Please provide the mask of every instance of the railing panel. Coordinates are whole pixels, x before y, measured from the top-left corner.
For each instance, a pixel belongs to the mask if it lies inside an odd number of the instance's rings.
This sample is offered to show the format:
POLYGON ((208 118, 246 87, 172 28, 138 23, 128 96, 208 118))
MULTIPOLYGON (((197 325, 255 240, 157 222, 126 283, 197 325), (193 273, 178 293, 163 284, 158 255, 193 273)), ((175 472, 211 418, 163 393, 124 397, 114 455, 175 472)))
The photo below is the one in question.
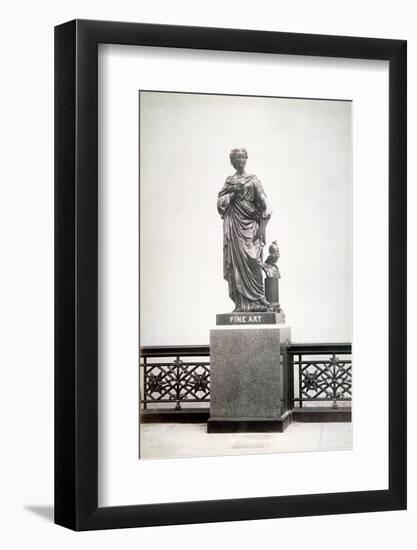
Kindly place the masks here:
POLYGON ((141 365, 143 372, 143 395, 141 401, 145 409, 149 405, 158 403, 160 404, 175 403, 175 409, 180 410, 182 403, 208 403, 210 398, 210 363, 205 358, 209 352, 207 347, 188 347, 168 348, 157 350, 155 348, 143 350, 141 365), (196 352, 205 355, 201 357, 195 356, 196 352), (173 351, 177 352, 177 356, 172 356, 173 351), (171 357, 166 354, 171 352, 171 357))
POLYGON ((320 355, 299 354, 294 357, 294 366, 298 380, 297 385, 297 391, 294 397, 294 403, 301 407, 307 403, 331 403, 333 408, 337 408, 342 402, 350 402, 352 397, 352 362, 350 356, 345 356, 333 354, 329 357, 320 355))

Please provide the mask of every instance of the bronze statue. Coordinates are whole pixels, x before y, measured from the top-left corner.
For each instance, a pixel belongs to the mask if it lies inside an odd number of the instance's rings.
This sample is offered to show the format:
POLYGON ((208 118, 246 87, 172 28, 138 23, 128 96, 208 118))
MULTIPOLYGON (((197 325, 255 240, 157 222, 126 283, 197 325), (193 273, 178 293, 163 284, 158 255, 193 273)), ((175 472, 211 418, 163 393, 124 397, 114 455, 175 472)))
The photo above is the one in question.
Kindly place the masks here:
POLYGON ((227 178, 223 187, 218 195, 217 208, 223 220, 224 279, 228 282, 229 290, 229 295, 235 304, 235 311, 251 311, 258 312, 270 310, 270 303, 266 300, 263 279, 263 247, 266 241, 265 229, 272 213, 269 209, 266 202, 266 196, 261 183, 255 175, 246 173, 245 168, 248 156, 246 149, 232 149, 230 156, 230 162, 237 172, 227 178))

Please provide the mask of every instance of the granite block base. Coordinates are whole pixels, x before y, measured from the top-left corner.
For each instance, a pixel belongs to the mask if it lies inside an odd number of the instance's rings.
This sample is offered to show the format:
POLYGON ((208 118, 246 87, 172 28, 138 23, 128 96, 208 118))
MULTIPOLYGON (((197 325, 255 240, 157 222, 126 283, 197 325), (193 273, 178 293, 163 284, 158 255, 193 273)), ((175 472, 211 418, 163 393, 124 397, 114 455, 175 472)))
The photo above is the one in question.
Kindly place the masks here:
POLYGON ((217 327, 210 332, 210 415, 208 426, 208 433, 220 432, 283 431, 292 419, 287 407, 286 347, 290 338, 290 330, 288 326, 265 325, 255 327, 241 326, 217 327))

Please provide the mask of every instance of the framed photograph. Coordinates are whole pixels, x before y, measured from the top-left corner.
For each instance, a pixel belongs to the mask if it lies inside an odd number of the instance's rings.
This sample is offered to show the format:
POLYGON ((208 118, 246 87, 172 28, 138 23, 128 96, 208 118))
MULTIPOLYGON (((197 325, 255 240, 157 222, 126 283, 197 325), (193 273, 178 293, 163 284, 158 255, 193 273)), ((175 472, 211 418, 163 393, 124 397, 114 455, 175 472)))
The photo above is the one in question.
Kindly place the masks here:
POLYGON ((84 530, 393 510, 406 508, 406 41, 398 40, 75 20, 55 28, 55 523, 76 530, 84 530))

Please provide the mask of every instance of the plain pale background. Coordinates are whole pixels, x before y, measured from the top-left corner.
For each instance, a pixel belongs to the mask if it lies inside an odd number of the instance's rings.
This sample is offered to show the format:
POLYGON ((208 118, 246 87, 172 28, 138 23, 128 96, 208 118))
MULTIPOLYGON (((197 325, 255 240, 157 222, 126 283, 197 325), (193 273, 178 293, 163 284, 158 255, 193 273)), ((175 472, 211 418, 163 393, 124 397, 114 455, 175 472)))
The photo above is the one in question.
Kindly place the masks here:
POLYGON ((140 93, 141 209, 141 308, 141 345, 175 345, 208 344, 209 332, 214 325, 216 313, 231 312, 235 307, 228 295, 228 286, 223 277, 223 248, 222 222, 216 208, 217 195, 227 176, 235 172, 229 161, 229 152, 235 146, 245 146, 248 152, 247 172, 257 175, 262 183, 273 215, 266 229, 267 241, 264 251, 265 261, 271 241, 277 240, 281 254, 279 265, 281 273, 280 295, 287 322, 292 328, 291 339, 295 342, 344 342, 352 340, 352 195, 351 102, 298 99, 145 92, 140 93))
MULTIPOLYGON (((409 456, 409 511, 396 512, 190 526, 182 526, 77 534, 62 529, 45 520, 52 502, 53 443, 52 411, 53 311, 52 215, 53 145, 53 26, 75 17, 177 24, 251 28, 297 32, 405 38, 409 40, 409 151, 417 147, 416 124, 416 108, 412 98, 416 96, 417 26, 412 3, 399 1, 394 6, 390 3, 364 1, 343 6, 329 1, 287 3, 267 2, 240 2, 200 4, 179 1, 172 3, 155 0, 151 3, 80 1, 68 2, 15 2, 3 15, 2 50, 3 54, 2 121, 3 140, 2 187, 6 193, 1 202, 2 269, 2 343, 1 350, 3 381, 1 388, 2 448, 1 489, 2 545, 7 548, 35 547, 50 548, 90 548, 93 544, 105 548, 165 547, 168 543, 171 548, 207 548, 232 542, 242 548, 251 548, 262 541, 266 545, 280 544, 321 549, 362 547, 369 540, 378 548, 391 548, 398 543, 415 540, 415 524, 417 517, 416 488, 416 403, 410 399, 409 456)), ((409 281, 416 281, 415 157, 409 154, 409 203, 412 207, 409 218, 409 281)), ((414 285, 409 292, 410 335, 414 336, 416 328, 416 294, 414 285)), ((409 393, 416 385, 415 350, 409 349, 409 393)))

